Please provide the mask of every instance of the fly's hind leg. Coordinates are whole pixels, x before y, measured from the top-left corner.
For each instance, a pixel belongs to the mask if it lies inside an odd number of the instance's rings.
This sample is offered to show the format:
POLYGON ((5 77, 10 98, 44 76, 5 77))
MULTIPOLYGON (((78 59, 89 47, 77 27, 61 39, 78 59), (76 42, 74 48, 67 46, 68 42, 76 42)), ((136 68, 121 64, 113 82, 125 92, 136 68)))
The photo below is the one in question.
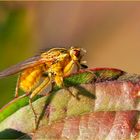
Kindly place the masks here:
POLYGON ((37 122, 38 118, 37 120, 37 115, 34 108, 32 103, 32 99, 30 97, 29 100, 29 104, 32 111, 34 115, 35 119, 35 128, 37 128, 37 122))
POLYGON ((50 78, 46 77, 48 78, 45 78, 43 82, 32 92, 29 98, 29 103, 34 115, 35 119, 35 125, 37 130, 38 124, 38 119, 37 114, 33 106, 32 101, 33 97, 35 97, 35 96, 40 94, 46 87, 47 89, 47 85, 48 87, 51 81, 50 78))
POLYGON ((15 98, 19 97, 18 96, 19 85, 20 83, 21 74, 19 74, 16 85, 15 92, 15 98))

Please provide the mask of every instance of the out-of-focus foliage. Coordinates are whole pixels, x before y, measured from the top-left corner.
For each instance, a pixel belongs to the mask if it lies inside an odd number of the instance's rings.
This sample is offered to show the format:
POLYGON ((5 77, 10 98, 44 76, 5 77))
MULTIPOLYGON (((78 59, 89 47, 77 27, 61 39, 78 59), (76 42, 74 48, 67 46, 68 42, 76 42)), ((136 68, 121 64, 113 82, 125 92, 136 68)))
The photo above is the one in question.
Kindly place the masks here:
MULTIPOLYGON (((28 16, 27 9, 25 8, 19 7, 21 8, 16 7, 12 7, 9 5, 3 5, 3 3, 0 3, 1 4, 0 9, 0 70, 4 69, 8 67, 13 64, 15 64, 20 61, 25 59, 28 55, 28 58, 31 54, 32 42, 32 36, 31 27, 29 26, 28 19, 29 18, 28 16)), ((9 101, 13 99, 15 90, 16 80, 17 76, 10 76, 12 77, 1 79, 0 82, 0 107, 9 101)))

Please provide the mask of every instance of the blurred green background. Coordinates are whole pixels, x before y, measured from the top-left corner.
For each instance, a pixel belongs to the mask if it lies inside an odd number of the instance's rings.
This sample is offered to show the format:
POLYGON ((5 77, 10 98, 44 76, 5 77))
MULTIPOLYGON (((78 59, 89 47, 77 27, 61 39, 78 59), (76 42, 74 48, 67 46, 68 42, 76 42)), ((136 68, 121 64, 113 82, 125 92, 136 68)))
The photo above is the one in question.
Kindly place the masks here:
MULTIPOLYGON (((113 67, 117 68, 133 73, 140 73, 140 69, 138 64, 140 59, 140 54, 139 56, 140 48, 140 2, 0 2, 0 71, 12 65, 22 61, 26 59, 35 55, 41 49, 53 47, 63 47, 78 46, 86 49, 87 51, 85 58, 87 60, 89 67, 113 67)), ((9 77, 0 80, 0 92, 1 90, 0 99, 0 107, 1 107, 8 102, 13 99, 14 95, 15 87, 16 83, 17 75, 9 77)))

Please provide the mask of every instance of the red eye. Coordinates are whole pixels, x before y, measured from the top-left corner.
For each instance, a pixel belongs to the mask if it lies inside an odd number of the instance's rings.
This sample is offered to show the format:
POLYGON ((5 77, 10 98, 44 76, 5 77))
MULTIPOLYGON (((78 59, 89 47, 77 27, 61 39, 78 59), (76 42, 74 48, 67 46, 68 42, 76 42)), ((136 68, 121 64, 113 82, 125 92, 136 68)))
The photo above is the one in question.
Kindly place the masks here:
POLYGON ((74 55, 77 57, 79 57, 80 53, 80 51, 78 50, 74 50, 74 55))

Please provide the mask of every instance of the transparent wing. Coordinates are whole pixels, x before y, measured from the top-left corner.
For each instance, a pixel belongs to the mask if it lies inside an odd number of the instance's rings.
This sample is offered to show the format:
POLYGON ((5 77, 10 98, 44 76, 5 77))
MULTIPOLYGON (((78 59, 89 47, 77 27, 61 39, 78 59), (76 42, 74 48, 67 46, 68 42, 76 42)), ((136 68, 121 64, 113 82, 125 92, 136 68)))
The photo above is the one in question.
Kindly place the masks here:
POLYGON ((10 75, 12 75, 21 71, 27 68, 28 68, 39 65, 39 64, 43 64, 44 62, 44 60, 39 56, 35 56, 33 57, 28 59, 22 62, 12 66, 3 71, 0 72, 0 79, 6 77, 10 75))
POLYGON ((40 55, 35 56, 26 60, 22 62, 12 66, 5 70, 0 72, 0 79, 6 77, 10 75, 12 75, 21 71, 27 68, 33 67, 41 64, 49 62, 54 63, 58 58, 58 54, 59 56, 60 52, 64 51, 64 52, 68 51, 64 48, 54 48, 50 50, 40 54, 40 55))

